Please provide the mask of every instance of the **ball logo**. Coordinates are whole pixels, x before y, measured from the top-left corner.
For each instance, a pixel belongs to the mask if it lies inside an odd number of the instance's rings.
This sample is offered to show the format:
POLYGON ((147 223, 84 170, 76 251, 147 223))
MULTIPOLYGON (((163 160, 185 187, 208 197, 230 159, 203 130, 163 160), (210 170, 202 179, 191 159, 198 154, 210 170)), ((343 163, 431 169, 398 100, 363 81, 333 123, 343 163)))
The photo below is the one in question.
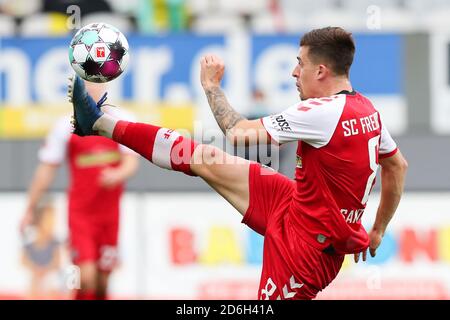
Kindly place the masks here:
POLYGON ((97 58, 104 58, 105 56, 105 48, 103 47, 97 47, 96 50, 96 54, 97 58))
POLYGON ((123 72, 127 65, 129 56, 128 53, 128 44, 123 34, 113 27, 102 22, 97 24, 90 24, 80 29, 71 40, 69 50, 69 60, 75 72, 82 78, 88 81, 93 82, 102 83, 110 81, 118 77, 123 72))

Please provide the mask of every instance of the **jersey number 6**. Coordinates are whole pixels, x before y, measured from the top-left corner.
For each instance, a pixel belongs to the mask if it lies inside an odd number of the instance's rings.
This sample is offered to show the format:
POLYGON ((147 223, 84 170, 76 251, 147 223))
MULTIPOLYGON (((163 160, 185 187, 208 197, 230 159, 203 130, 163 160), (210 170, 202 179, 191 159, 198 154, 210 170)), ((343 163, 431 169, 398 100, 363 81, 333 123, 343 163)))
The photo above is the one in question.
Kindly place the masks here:
POLYGON ((370 168, 372 171, 371 175, 368 178, 365 190, 364 195, 361 202, 364 206, 367 203, 369 196, 369 195, 372 189, 374 180, 376 178, 378 166, 377 159, 377 154, 379 147, 379 143, 380 135, 379 135, 372 138, 368 141, 368 148, 369 162, 370 168))

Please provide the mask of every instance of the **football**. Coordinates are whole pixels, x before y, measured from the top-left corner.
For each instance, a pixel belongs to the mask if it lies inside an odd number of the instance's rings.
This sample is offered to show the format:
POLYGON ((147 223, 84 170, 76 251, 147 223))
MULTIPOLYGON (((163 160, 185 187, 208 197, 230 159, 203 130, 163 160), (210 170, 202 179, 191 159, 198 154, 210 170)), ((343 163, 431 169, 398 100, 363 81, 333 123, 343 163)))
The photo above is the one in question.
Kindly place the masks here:
POLYGON ((123 34, 115 27, 105 23, 93 23, 83 27, 75 34, 70 43, 69 50, 69 60, 72 67, 79 76, 88 81, 100 83, 110 81, 118 77, 125 69, 129 60, 129 48, 127 40, 123 34))

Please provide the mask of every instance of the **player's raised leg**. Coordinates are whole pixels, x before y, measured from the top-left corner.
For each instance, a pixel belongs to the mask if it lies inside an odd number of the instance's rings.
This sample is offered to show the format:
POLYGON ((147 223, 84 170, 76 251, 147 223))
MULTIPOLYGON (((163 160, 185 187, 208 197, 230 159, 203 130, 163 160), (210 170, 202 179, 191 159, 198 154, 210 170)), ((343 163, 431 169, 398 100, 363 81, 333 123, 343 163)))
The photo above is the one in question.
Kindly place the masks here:
POLYGON ((213 146, 201 144, 182 136, 173 130, 147 124, 119 121, 106 113, 94 123, 94 130, 134 150, 150 161, 162 168, 184 172, 185 174, 199 176, 235 207, 241 214, 245 213, 248 207, 248 177, 250 162, 244 159, 232 156, 213 146))
POLYGON ((123 121, 101 111, 101 107, 105 100, 105 96, 97 103, 91 98, 85 89, 83 80, 75 76, 69 87, 69 95, 74 107, 74 116, 73 123, 75 133, 82 136, 99 134, 112 139, 130 148, 158 166, 170 170, 180 171, 186 174, 201 177, 238 210, 241 214, 245 214, 249 204, 249 194, 248 183, 250 162, 244 159, 232 156, 215 147, 201 144, 182 136, 173 130, 147 124, 123 121))

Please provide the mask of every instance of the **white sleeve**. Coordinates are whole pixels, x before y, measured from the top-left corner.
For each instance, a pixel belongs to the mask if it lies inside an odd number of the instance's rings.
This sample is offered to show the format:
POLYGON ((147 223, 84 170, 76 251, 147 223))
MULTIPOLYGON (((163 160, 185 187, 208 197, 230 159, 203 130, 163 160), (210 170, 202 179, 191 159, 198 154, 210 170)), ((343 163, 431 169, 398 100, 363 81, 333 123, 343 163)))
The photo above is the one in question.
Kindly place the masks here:
POLYGON ((325 98, 308 99, 292 106, 281 113, 262 118, 262 123, 269 134, 275 141, 281 144, 292 141, 301 140, 317 148, 327 145, 333 134, 344 109, 346 99, 346 95, 337 95, 325 98))
POLYGON ((64 117, 57 121, 57 122, 47 136, 44 145, 40 149, 38 155, 39 160, 42 162, 54 164, 60 164, 65 160, 68 141, 70 140, 71 130, 70 117, 64 117))
MULTIPOLYGON (((136 121, 136 117, 131 113, 121 108, 115 107, 108 105, 102 107, 102 111, 111 115, 118 119, 127 121, 131 122, 135 122, 136 121)), ((119 147, 120 152, 124 154, 129 154, 133 155, 137 154, 132 150, 127 147, 120 144, 119 147)))
POLYGON ((397 146, 395 142, 388 131, 388 130, 383 121, 381 116, 380 114, 381 130, 381 135, 379 151, 379 156, 382 157, 388 157, 394 154, 397 150, 397 146))

